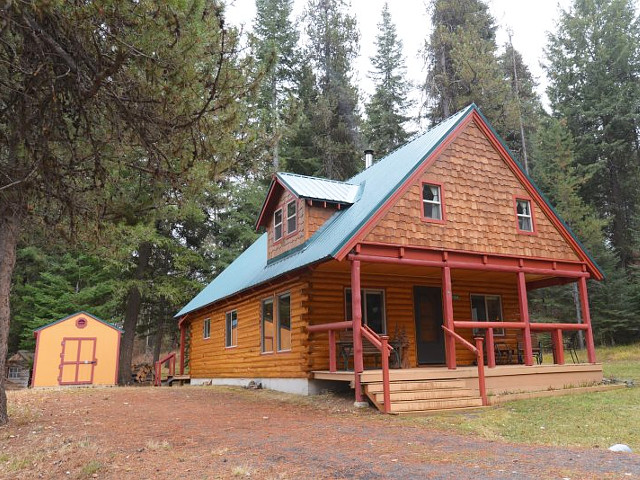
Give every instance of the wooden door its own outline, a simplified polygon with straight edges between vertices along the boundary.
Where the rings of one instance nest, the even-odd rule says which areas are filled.
[[[61,360],[59,368],[60,372],[58,379],[59,385],[72,385],[93,384],[94,369],[97,362],[95,357],[96,347],[96,338],[77,338],[65,337],[62,342],[62,350],[60,356]]]
[[[416,343],[418,364],[445,364],[445,355],[444,332],[442,328],[443,321],[442,306],[442,297],[441,288],[437,287],[424,287],[416,286],[414,289],[414,310],[416,329]]]

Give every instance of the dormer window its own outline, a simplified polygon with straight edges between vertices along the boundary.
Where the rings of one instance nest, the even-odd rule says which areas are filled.
[[[283,235],[283,214],[282,209],[277,209],[274,214],[274,241],[277,241],[281,239]]]
[[[531,201],[527,199],[520,199],[516,198],[516,211],[518,226],[518,230],[522,232],[529,233],[534,233],[534,228],[533,219],[531,207]]]
[[[423,205],[423,219],[429,221],[443,222],[442,194],[442,190],[440,185],[423,183],[422,197]]]
[[[292,201],[287,204],[287,234],[290,234],[296,231],[297,227],[297,206],[296,201]]]

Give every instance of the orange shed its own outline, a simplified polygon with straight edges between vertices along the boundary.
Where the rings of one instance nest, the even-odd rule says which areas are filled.
[[[68,385],[113,385],[117,383],[118,360],[122,330],[86,312],[79,312],[35,330],[36,345],[32,381],[32,387]]]

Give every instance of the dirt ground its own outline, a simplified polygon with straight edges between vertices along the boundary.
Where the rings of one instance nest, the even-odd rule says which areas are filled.
[[[417,426],[405,417],[385,416],[371,409],[353,409],[351,398],[330,396],[300,397],[269,392],[215,387],[135,387],[9,392],[10,424],[0,428],[0,479],[74,479],[89,478],[112,479],[208,479],[229,478],[290,479],[489,479],[615,479],[640,478],[640,454],[613,454],[605,449],[590,450],[506,444]]]

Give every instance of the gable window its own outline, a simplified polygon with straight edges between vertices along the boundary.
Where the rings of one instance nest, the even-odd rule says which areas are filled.
[[[278,351],[287,351],[291,349],[291,307],[290,294],[286,293],[278,296],[277,313],[277,341]]]
[[[203,338],[205,339],[209,339],[210,337],[210,325],[211,321],[210,318],[208,318],[204,320],[203,325]]]
[[[281,239],[283,235],[283,214],[282,209],[277,209],[274,214],[274,241],[277,241]]]
[[[518,225],[518,229],[523,232],[534,232],[533,220],[531,206],[531,201],[526,199],[516,199],[516,210]]]
[[[233,347],[237,346],[237,339],[238,341],[237,333],[238,325],[237,310],[235,310],[226,313],[225,318],[225,330],[226,334],[225,345],[227,347]]]
[[[423,219],[430,220],[441,221],[443,220],[442,197],[441,186],[437,185],[424,183],[422,187],[423,215]]]
[[[481,295],[471,294],[471,317],[473,321],[483,321],[502,322],[503,320],[501,302],[501,297],[497,295]],[[494,335],[501,336],[505,335],[504,329],[494,329]],[[482,334],[485,332],[477,332]]]
[[[386,326],[385,309],[384,294],[384,290],[361,289],[361,300],[362,322],[377,333],[382,334],[386,334]],[[345,317],[347,321],[352,321],[352,299],[351,288],[345,289]]]
[[[262,301],[262,343],[262,353],[272,353],[274,349],[275,330],[274,325],[274,311],[273,307],[274,303],[273,298],[269,298]]]
[[[297,227],[297,206],[296,201],[292,201],[287,204],[287,234],[290,234],[296,231]]]

